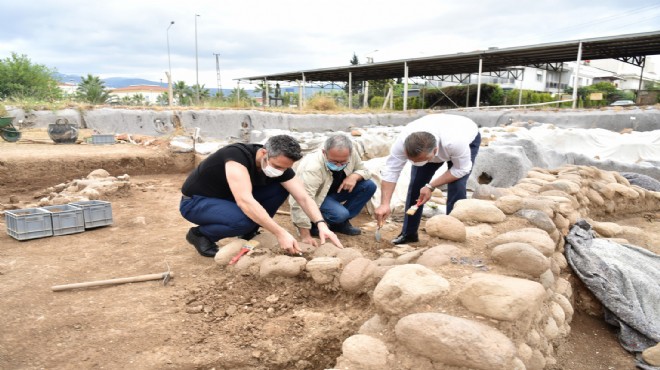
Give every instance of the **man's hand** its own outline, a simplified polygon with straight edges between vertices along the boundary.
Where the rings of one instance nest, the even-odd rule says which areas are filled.
[[[301,252],[298,246],[297,240],[288,232],[285,231],[277,235],[278,242],[283,250],[288,254],[295,255],[300,254]]]
[[[301,241],[304,243],[311,245],[314,247],[318,247],[319,245],[317,241],[311,236],[306,236],[308,237],[301,237]]]
[[[389,204],[381,204],[380,206],[376,208],[375,212],[376,220],[378,225],[383,225],[384,223],[391,213],[391,210]]]
[[[328,239],[336,246],[343,249],[343,246],[335,234],[331,231],[329,229],[325,223],[319,223],[318,226],[319,232],[319,236],[321,244],[325,244],[326,238]]]
[[[432,190],[425,186],[420,189],[420,194],[418,199],[416,203],[418,207],[424,204],[429,200],[431,199],[432,195]]]
[[[337,193],[341,192],[343,190],[347,190],[350,194],[354,188],[361,177],[360,175],[352,174],[345,178],[338,188]]]

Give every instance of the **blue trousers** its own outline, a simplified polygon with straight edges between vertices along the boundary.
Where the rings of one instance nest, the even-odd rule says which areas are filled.
[[[216,242],[223,238],[243,235],[257,229],[259,225],[252,220],[240,209],[235,201],[196,195],[190,198],[183,198],[180,203],[180,211],[183,217],[190,222],[199,225],[199,231],[212,241]],[[289,193],[281,184],[276,182],[263,187],[253,188],[253,196],[266,210],[272,218],[286,199]]]
[[[423,166],[412,166],[411,174],[411,178],[408,190],[405,209],[407,210],[411,205],[415,204],[419,196],[420,190],[425,184],[430,182],[434,174],[444,163],[428,163]],[[455,203],[459,200],[467,198],[467,182],[471,172],[452,183],[447,184],[448,189],[447,200],[447,209],[446,214],[450,214],[453,208]],[[422,216],[423,206],[412,216],[405,214],[402,233],[406,235],[415,234],[419,227]],[[481,141],[481,136],[479,132],[474,140],[470,143],[471,159],[474,166]],[[447,161],[448,169],[453,166],[452,161]]]
[[[372,180],[362,180],[357,183],[351,193],[345,190],[338,193],[328,194],[320,207],[323,218],[330,224],[340,224],[357,216],[376,191],[377,186]]]

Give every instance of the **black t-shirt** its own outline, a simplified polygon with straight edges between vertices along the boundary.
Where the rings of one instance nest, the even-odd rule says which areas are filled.
[[[182,193],[187,196],[199,195],[209,197],[234,200],[234,198],[228,183],[225,170],[225,164],[229,161],[234,161],[246,167],[250,176],[251,182],[253,189],[275,182],[285,182],[295,177],[295,173],[290,167],[284,171],[283,175],[275,178],[270,178],[265,175],[261,169],[256,166],[256,152],[263,146],[258,144],[241,144],[239,143],[226,146],[218,150],[200,163],[198,167],[193,170],[184,183],[182,187]]]
[[[328,194],[332,194],[337,193],[338,188],[347,176],[343,169],[340,171],[332,171],[333,181],[328,191]]]

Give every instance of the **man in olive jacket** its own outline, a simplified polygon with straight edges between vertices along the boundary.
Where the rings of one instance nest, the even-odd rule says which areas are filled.
[[[307,155],[301,160],[296,170],[296,176],[302,180],[305,190],[320,208],[322,216],[332,231],[349,235],[359,235],[362,230],[350,224],[350,220],[358,215],[366,204],[370,200],[376,189],[376,184],[370,180],[371,174],[365,167],[351,140],[345,134],[336,134],[329,137],[325,142],[323,148]],[[317,246],[317,242],[311,236],[318,236],[318,230],[295,200],[290,196],[291,215],[292,220],[300,232],[301,240],[306,243]]]

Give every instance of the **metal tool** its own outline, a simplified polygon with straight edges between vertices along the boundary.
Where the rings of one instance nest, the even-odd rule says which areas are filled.
[[[122,284],[126,283],[147,281],[152,280],[163,280],[163,285],[166,285],[174,275],[167,264],[168,269],[166,272],[160,273],[143,275],[130,277],[96,281],[53,286],[51,287],[52,291],[60,291],[72,289],[108,285]]]
[[[238,262],[238,261],[243,255],[248,254],[257,247],[258,247],[260,243],[259,242],[254,240],[250,240],[245,243],[237,255],[233,257],[229,263],[229,265],[232,265]]]
[[[382,241],[381,240],[381,231],[380,231],[382,227],[382,223],[383,222],[379,223],[377,229],[375,233],[375,240],[378,242]]]

